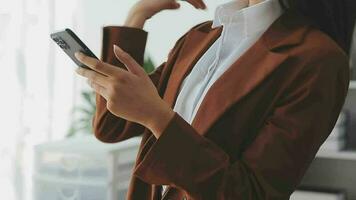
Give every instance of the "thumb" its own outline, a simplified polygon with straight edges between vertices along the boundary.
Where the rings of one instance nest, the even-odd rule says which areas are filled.
[[[142,67],[136,62],[134,58],[132,58],[129,54],[124,51],[119,47],[116,45],[114,45],[114,53],[117,59],[123,63],[129,72],[133,73],[134,74],[139,76],[146,75],[146,74]]]
[[[192,5],[196,8],[199,9],[205,9],[207,8],[206,5],[203,0],[186,0],[186,2],[190,3]]]
[[[169,3],[166,8],[167,9],[176,9],[180,8],[180,4],[178,2],[172,1],[174,2]]]

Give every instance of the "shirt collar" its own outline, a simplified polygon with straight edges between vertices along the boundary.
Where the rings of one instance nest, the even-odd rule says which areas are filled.
[[[229,2],[221,5],[216,8],[212,28],[220,26],[241,26],[245,28],[245,32],[247,35],[266,30],[273,22],[275,20],[282,14],[283,10],[278,0],[264,0],[263,2],[256,4],[252,6],[248,6],[250,0],[233,0]]]

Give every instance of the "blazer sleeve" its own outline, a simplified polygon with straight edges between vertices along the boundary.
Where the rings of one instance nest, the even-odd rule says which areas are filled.
[[[147,151],[142,160],[134,170],[134,175],[148,183],[159,185],[169,185],[185,191],[189,199],[200,200],[229,200],[233,199],[254,200],[287,200],[297,186],[316,154],[320,146],[330,133],[342,108],[348,88],[349,78],[348,64],[344,56],[334,55],[325,56],[308,64],[285,93],[272,113],[264,123],[255,139],[245,150],[239,159],[232,161],[224,151],[210,140],[198,134],[191,125],[186,122],[176,113],[162,134]]]
[[[141,29],[121,26],[110,26],[108,27],[104,27],[103,31],[102,60],[113,65],[126,69],[122,63],[115,57],[113,50],[113,45],[115,44],[119,46],[128,53],[141,65],[143,65],[144,59],[144,54],[147,38],[147,32]],[[106,108],[106,100],[100,95],[96,93],[96,110],[92,121],[92,125],[96,138],[103,142],[110,143],[115,143],[142,134],[145,128],[142,125],[125,120],[114,115]],[[166,63],[165,61],[153,72],[149,76],[153,83],[157,86]],[[176,43],[174,48],[170,52],[168,58],[177,49],[178,43],[182,42],[185,35],[183,35]]]
[[[124,65],[116,58],[113,49],[113,45],[116,44],[131,55],[141,66],[144,61],[144,54],[148,32],[141,29],[121,26],[110,26],[108,27],[104,27],[103,32],[102,57],[103,61],[125,69]],[[143,131],[143,127],[138,124],[131,123],[112,114],[106,107],[106,100],[100,95],[96,93],[96,111],[92,121],[92,124],[95,135],[98,139],[104,142],[117,142],[138,135]],[[159,67],[153,78],[153,82],[158,82],[158,78],[161,70]]]

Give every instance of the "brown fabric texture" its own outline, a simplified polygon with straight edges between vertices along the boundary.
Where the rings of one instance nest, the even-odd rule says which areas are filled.
[[[149,130],[137,124],[126,121],[111,114],[106,108],[106,101],[97,95],[97,108],[93,123],[96,137],[103,142],[112,143],[121,141],[142,134],[142,140],[127,196],[127,200],[179,200],[183,199],[198,200],[287,200],[297,186],[321,145],[328,136],[334,126],[347,94],[349,79],[348,57],[331,38],[309,25],[308,21],[292,11],[288,11],[275,21],[257,42],[230,67],[212,86],[205,97],[192,124],[188,124],[176,113],[158,141]],[[150,75],[163,99],[173,107],[178,94],[179,86],[198,60],[221,33],[221,28],[211,29],[211,20],[194,27],[181,37],[170,52],[167,60],[155,72]],[[119,65],[112,52],[112,44],[117,44],[130,53],[141,64],[148,34],[141,30],[124,27],[109,27],[104,29],[103,54],[104,61]],[[165,195],[161,198],[160,189],[163,184],[169,186]]]

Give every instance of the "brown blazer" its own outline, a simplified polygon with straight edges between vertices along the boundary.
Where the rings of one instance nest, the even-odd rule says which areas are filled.
[[[111,114],[106,108],[106,102],[101,96],[97,96],[97,109],[93,124],[96,137],[103,142],[114,143],[139,135],[144,135],[134,169],[127,197],[130,200],[160,200],[161,184],[171,185],[162,199],[177,200],[187,199],[194,200],[266,200],[287,199],[300,182],[306,170],[315,156],[320,146],[328,136],[333,128],[348,90],[349,77],[348,58],[332,39],[312,26],[307,20],[292,11],[286,11],[241,58],[236,61],[214,84],[206,95],[192,124],[188,124],[176,113],[158,141],[149,130],[137,124],[126,121]],[[201,56],[218,37],[222,28],[211,29],[211,20],[194,27],[181,38],[170,52],[167,60],[150,75],[163,98],[173,107],[181,83]],[[104,27],[103,60],[122,67],[113,54],[112,45],[117,44],[130,53],[142,65],[147,33],[142,30],[125,27]]]

